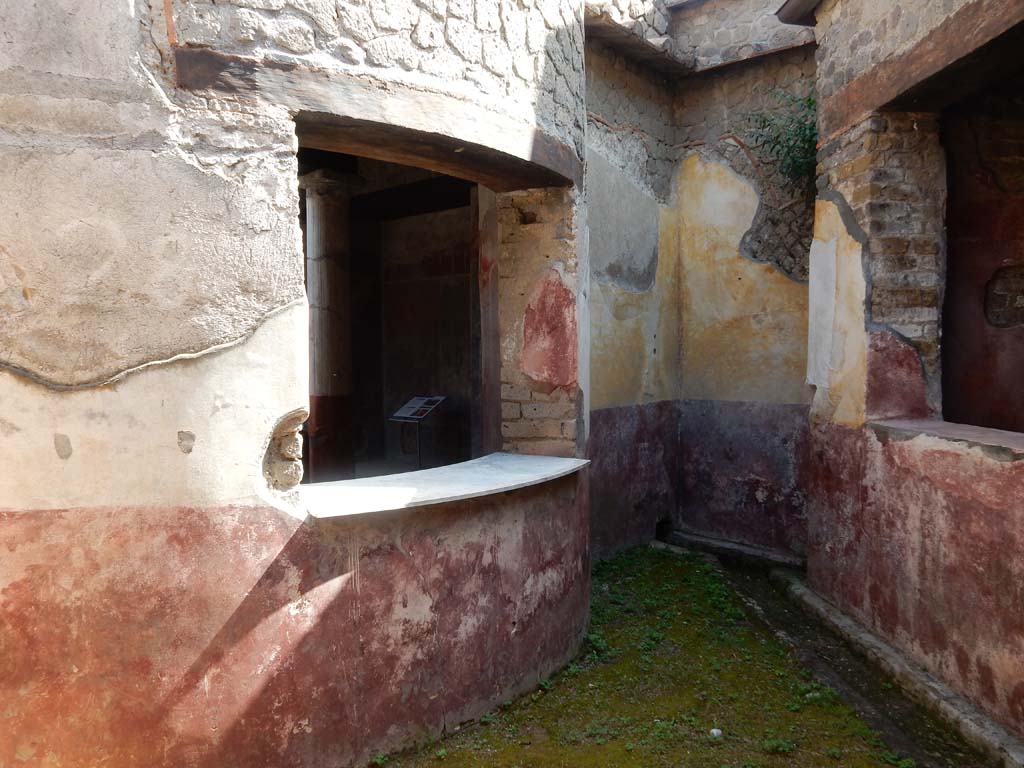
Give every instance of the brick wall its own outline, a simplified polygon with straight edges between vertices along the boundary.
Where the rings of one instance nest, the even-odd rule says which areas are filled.
[[[819,186],[840,193],[850,206],[857,221],[866,235],[867,321],[869,331],[888,331],[914,348],[924,368],[929,408],[934,412],[941,410],[940,309],[942,303],[944,271],[944,215],[946,196],[945,157],[940,143],[939,126],[935,115],[911,113],[888,113],[870,117],[821,147],[819,155]],[[869,368],[869,379],[883,372]]]
[[[499,307],[501,340],[502,420],[503,451],[566,456],[577,455],[577,436],[582,437],[581,420],[582,395],[579,382],[577,317],[579,296],[578,281],[577,235],[580,200],[577,191],[566,189],[541,189],[498,196],[498,211],[501,234],[501,253],[499,263]]]

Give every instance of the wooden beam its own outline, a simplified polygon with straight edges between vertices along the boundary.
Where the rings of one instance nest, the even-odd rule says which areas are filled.
[[[437,133],[414,131],[403,127],[365,120],[346,118],[331,114],[303,112],[296,116],[297,133],[300,145],[335,152],[341,152],[379,160],[422,168],[478,183],[499,192],[538,187],[567,186],[572,182],[547,166],[522,159],[479,144],[472,144]]]
[[[474,185],[470,182],[446,176],[440,176],[351,197],[350,214],[353,219],[384,221],[469,206],[471,201],[471,191]]]
[[[1024,24],[1023,22],[974,52],[947,67],[937,74],[923,81],[885,106],[886,110],[937,112],[964,100],[979,92],[1001,83],[1017,82],[1017,87],[1024,91],[1019,80],[1024,71]]]
[[[912,98],[915,91],[947,68],[956,64],[1024,22],[1024,2],[1020,0],[975,0],[948,17],[908,51],[883,61],[854,80],[827,100],[822,106],[822,132],[824,136],[833,136],[864,120],[873,112],[884,109],[908,109],[906,98]],[[927,100],[920,98],[918,110],[923,112]]]
[[[192,91],[213,91],[254,98],[285,106],[295,115],[300,146],[357,155],[429,169],[479,183],[497,191],[581,184],[583,163],[571,146],[524,121],[448,95],[409,88],[396,83],[379,84],[369,79],[267,59],[260,60],[199,49],[177,47],[174,51],[178,86]]]

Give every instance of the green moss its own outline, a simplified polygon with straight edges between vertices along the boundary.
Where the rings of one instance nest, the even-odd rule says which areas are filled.
[[[703,768],[792,768],[831,765],[855,768],[891,765],[893,756],[870,729],[831,690],[816,682],[765,629],[748,621],[741,603],[716,570],[701,558],[640,549],[598,565],[594,572],[591,626],[579,657],[557,676],[543,683],[535,692],[505,706],[444,741],[392,759],[388,765],[409,768],[444,763],[449,766],[539,767],[669,766]],[[713,728],[722,729],[720,738],[710,735]]]

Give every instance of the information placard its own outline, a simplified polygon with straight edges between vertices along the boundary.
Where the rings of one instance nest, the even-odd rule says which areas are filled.
[[[416,422],[420,421],[431,413],[445,398],[442,396],[418,396],[411,399],[392,415],[391,420],[398,421]]]

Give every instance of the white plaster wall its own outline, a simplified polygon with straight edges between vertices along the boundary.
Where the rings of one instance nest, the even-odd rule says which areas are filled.
[[[0,4],[0,24],[14,44],[0,51],[0,211],[0,365],[56,387],[95,386],[139,366],[231,342],[249,334],[268,313],[304,295],[297,197],[294,126],[286,114],[270,109],[257,115],[177,96],[162,78],[160,53],[147,33],[153,21],[142,4],[56,1]]]
[[[366,81],[380,100],[355,107],[386,115],[393,92],[440,93],[489,117],[515,120],[526,138],[539,128],[581,151],[584,126],[582,1],[452,0],[445,2],[273,0],[171,3],[168,15],[163,1],[32,0],[0,4],[4,44],[0,51],[0,382],[0,459],[17,470],[0,477],[0,509],[133,505],[167,506],[261,503],[270,497],[261,467],[268,440],[278,419],[307,403],[307,347],[293,114],[250,94],[194,93],[176,88],[173,44],[212,47],[222,52],[339,71]],[[430,127],[443,132],[453,115],[431,114]],[[576,204],[568,202],[558,214],[571,220]],[[576,439],[574,422],[564,439]]]
[[[261,466],[272,430],[284,415],[307,404],[307,339],[297,193],[294,125],[286,112],[268,107],[259,113],[174,91],[164,52],[162,3],[61,0],[0,3],[0,112],[0,457],[8,469],[0,475],[0,510],[136,505],[290,504],[287,498],[272,499]]]
[[[136,372],[109,386],[73,391],[56,391],[9,372],[0,372],[0,454],[9,470],[0,474],[0,510],[61,509],[114,506],[191,506],[271,503],[299,515],[294,498],[270,493],[263,477],[262,462],[275,423],[286,413],[308,405],[306,303],[300,300],[268,317],[250,337],[228,348],[170,365],[158,365]]]

